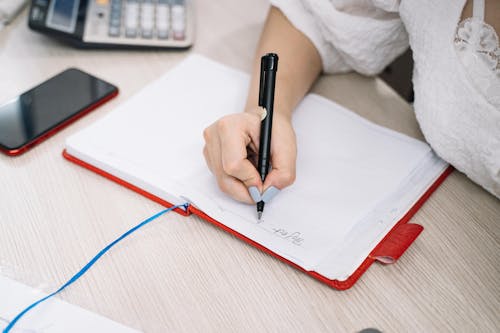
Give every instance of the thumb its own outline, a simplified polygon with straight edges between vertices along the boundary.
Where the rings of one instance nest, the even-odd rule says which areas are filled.
[[[273,149],[271,160],[272,169],[266,177],[263,187],[265,191],[269,186],[273,186],[281,190],[282,189],[290,185],[295,181],[296,175],[296,149],[294,144],[285,144]]]
[[[264,191],[270,187],[273,186],[281,190],[286,187],[292,184],[295,180],[296,175],[294,169],[277,169],[273,168],[269,174],[266,177],[265,181],[263,185],[263,189]]]
[[[249,135],[251,139],[250,145],[253,150],[258,153],[260,141],[260,135],[261,123],[263,119],[267,116],[267,110],[263,107],[259,106],[244,112],[247,114],[249,114],[252,120],[251,122],[251,126],[248,126],[247,130]]]

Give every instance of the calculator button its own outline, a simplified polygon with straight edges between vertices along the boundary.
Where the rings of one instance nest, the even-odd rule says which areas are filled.
[[[154,7],[152,3],[150,2],[145,2],[142,4],[141,11],[141,25],[142,37],[145,38],[152,38],[153,31],[154,25]]]
[[[111,13],[109,15],[110,22],[112,20],[116,21],[120,21],[122,20],[122,16],[120,12],[116,11],[111,11]]]
[[[121,17],[121,7],[116,7],[118,8],[112,8],[110,13],[110,17],[112,18],[116,18],[120,19]]]
[[[121,0],[111,0],[109,19],[109,23],[108,34],[111,37],[118,37],[120,36],[121,20]]]
[[[129,38],[135,38],[137,34],[137,29],[133,28],[126,28],[125,32],[125,36]]]
[[[177,40],[183,40],[185,37],[185,7],[181,5],[173,5],[171,10],[171,14],[173,38]]]
[[[116,37],[120,35],[120,28],[116,26],[110,26],[108,31],[108,35],[112,37]]]
[[[111,6],[111,10],[112,12],[117,11],[121,11],[122,5],[121,1],[114,0],[113,2],[112,0]]]
[[[163,39],[167,39],[168,37],[168,32],[170,24],[170,8],[167,2],[159,2],[156,9],[156,24],[157,34],[158,38]]]
[[[161,39],[167,39],[168,37],[168,30],[158,30],[157,35],[158,38]]]
[[[152,38],[153,37],[153,33],[152,29],[146,30],[143,29],[142,32],[142,37],[148,39]]]
[[[152,38],[153,34],[153,30],[152,27],[142,27],[141,29],[141,33],[143,38]]]
[[[109,24],[110,26],[112,25],[116,26],[117,24],[118,26],[121,25],[121,17],[117,16],[110,16],[109,20]]]
[[[109,22],[110,26],[120,26],[120,22],[121,22],[120,18],[115,17],[111,17]]]
[[[125,14],[125,36],[131,38],[136,37],[137,33],[138,24],[139,16],[139,4],[135,1],[129,0],[126,5]]]
[[[141,7],[141,16],[143,17],[152,18],[154,15],[154,6],[152,3],[146,2],[148,3],[143,3]]]

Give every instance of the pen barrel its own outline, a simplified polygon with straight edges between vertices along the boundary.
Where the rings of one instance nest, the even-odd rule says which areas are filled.
[[[264,181],[269,171],[269,167],[271,160],[271,140],[273,116],[274,100],[278,56],[274,54],[268,54],[261,59],[261,76],[259,96],[259,105],[266,109],[266,117],[261,122],[259,153],[258,165],[257,168],[262,181]]]
[[[272,123],[273,115],[272,108],[272,104],[268,110],[269,104],[265,106],[267,113],[266,118],[261,121],[260,139],[259,148],[259,156],[257,169],[263,182],[268,173],[271,160],[271,143]]]

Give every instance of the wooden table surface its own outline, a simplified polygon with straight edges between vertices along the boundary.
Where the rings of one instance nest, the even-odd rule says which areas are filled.
[[[412,220],[425,226],[425,231],[395,265],[383,266],[375,263],[351,290],[339,292],[326,286],[195,217],[185,218],[175,214],[164,216],[115,248],[81,279],[61,295],[63,299],[145,332],[188,331],[291,331],[355,332],[372,326],[386,332],[499,332],[500,325],[500,201],[455,170]],[[0,33],[0,103],[68,67],[75,66],[115,83],[121,91],[118,97],[20,157],[0,156],[0,273],[49,292],[69,278],[103,246],[130,227],[161,209],[160,205],[63,159],[61,153],[66,138],[104,116],[148,83],[159,77],[191,52],[197,52],[248,72],[268,5],[264,0],[210,1],[197,0],[197,37],[195,46],[189,52],[139,51],[98,51],[74,49],[28,29],[26,11],[15,22]],[[422,138],[411,108],[380,80],[349,74],[322,77],[312,90],[332,99],[373,121],[415,137]]]

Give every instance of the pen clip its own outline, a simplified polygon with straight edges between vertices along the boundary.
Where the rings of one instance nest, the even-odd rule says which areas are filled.
[[[266,73],[264,69],[265,61],[265,56],[261,57],[260,77],[259,90],[259,96],[258,105],[262,107],[264,106],[264,93],[265,77]]]

